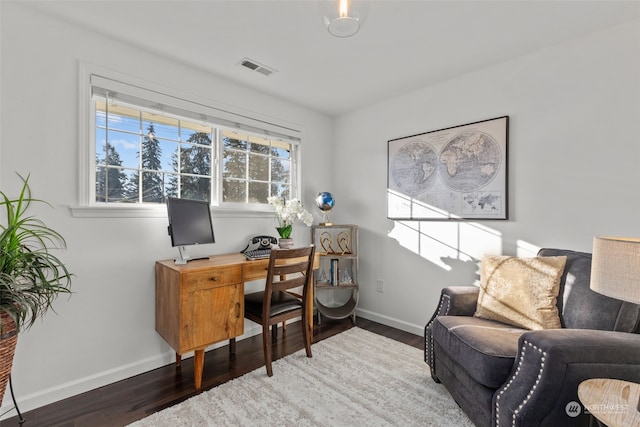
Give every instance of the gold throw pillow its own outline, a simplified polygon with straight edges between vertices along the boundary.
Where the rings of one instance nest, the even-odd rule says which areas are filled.
[[[561,324],[556,303],[559,291],[560,280],[566,264],[566,256],[525,258],[506,256],[485,256],[481,263],[481,281],[477,307],[475,316],[500,322],[532,330],[560,328]]]

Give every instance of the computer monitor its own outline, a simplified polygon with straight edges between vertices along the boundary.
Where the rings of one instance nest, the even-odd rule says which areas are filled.
[[[186,250],[186,246],[215,243],[214,232],[212,224],[210,207],[207,201],[185,199],[170,197],[167,200],[167,208],[169,224],[168,230],[173,247],[178,247],[180,255],[180,259],[176,259],[176,264],[185,264],[190,258]]]

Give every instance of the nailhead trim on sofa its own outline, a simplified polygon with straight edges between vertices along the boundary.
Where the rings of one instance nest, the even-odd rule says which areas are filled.
[[[515,427],[516,417],[519,412],[527,403],[533,395],[541,379],[545,365],[546,353],[541,349],[525,340],[519,356],[516,370],[514,374],[503,388],[499,392],[496,398],[496,427],[499,427],[500,423],[499,417],[500,399],[514,381],[521,371],[521,367],[526,354],[527,347],[529,347],[541,354],[539,370],[534,384],[523,401],[515,411],[512,417],[512,427]]]
[[[451,298],[447,295],[442,295],[437,309],[438,316],[444,315],[448,315],[450,308]],[[429,365],[433,372],[434,366],[433,336],[432,334],[428,334],[428,347],[427,352],[429,356],[429,361],[425,360]],[[432,324],[436,317],[435,315],[430,322],[425,326],[425,336],[427,330]],[[442,308],[446,299],[446,308],[443,313]]]

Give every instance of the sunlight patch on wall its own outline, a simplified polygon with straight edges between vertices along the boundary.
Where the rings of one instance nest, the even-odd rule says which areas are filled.
[[[522,257],[535,257],[540,249],[540,247],[530,243],[522,240],[517,240],[517,256]]]
[[[476,262],[482,259],[483,254],[502,254],[502,234],[496,230],[477,223],[452,221],[453,222],[429,221],[395,221],[393,229],[387,235],[395,239],[401,246],[426,259],[447,271],[452,270],[451,260]]]

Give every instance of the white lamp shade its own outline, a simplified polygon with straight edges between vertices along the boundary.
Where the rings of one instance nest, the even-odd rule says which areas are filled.
[[[590,288],[601,294],[625,301],[640,304],[640,238],[608,237],[595,236],[593,243],[592,263]]]

